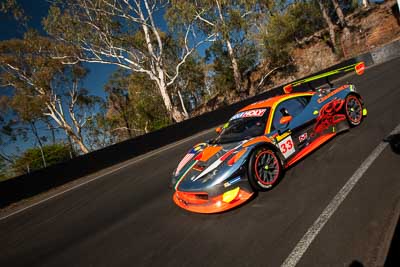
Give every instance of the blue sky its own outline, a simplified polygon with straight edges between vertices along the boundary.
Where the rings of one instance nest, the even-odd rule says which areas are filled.
[[[93,64],[84,64],[89,69],[89,73],[84,81],[84,87],[88,89],[93,94],[100,96],[105,97],[104,86],[107,82],[111,73],[118,69],[116,66],[92,63]],[[45,34],[42,28],[41,22],[43,18],[47,16],[48,10],[50,3],[46,0],[18,0],[25,12],[30,18],[28,25],[29,27],[34,28],[43,34]],[[0,13],[0,31],[0,40],[4,40],[14,38],[21,38],[24,32],[22,28],[18,26],[14,19],[9,16]],[[167,26],[163,17],[164,13],[162,10],[155,14],[155,19],[157,24],[162,30],[167,31]],[[209,45],[201,45],[198,50],[201,56],[205,54],[205,50]]]
[[[108,80],[110,74],[118,68],[113,66],[102,64],[86,64],[85,66],[90,70],[84,82],[84,87],[88,89],[93,94],[104,97],[106,96],[103,89],[104,85]],[[41,23],[42,19],[46,16],[48,12],[49,2],[45,0],[21,0],[19,1],[25,12],[30,18],[28,26],[35,29],[44,34]],[[21,38],[24,32],[22,27],[19,27],[12,17],[2,14],[0,14],[0,31],[0,40],[4,40],[14,38]]]
[[[89,90],[90,93],[105,98],[104,86],[107,82],[110,75],[118,68],[114,66],[102,64],[85,64],[89,71],[83,83],[83,87]],[[45,0],[19,0],[18,2],[22,7],[29,18],[28,27],[38,30],[40,33],[45,34],[42,28],[41,22],[44,17],[47,16],[49,6],[49,2]],[[21,38],[24,33],[24,28],[18,25],[18,24],[11,16],[0,13],[0,40],[5,40],[15,38]],[[24,150],[35,145],[33,136],[30,136],[28,141],[26,142],[19,138],[15,143],[11,143],[2,147],[2,151],[8,154],[18,154]],[[12,94],[12,88],[0,88],[0,95],[8,95]],[[43,135],[47,135],[50,133],[46,130],[44,133],[44,129],[48,129],[43,125],[38,125],[39,129],[43,129],[42,132]],[[57,139],[64,139],[64,134],[61,132],[57,135]]]
[[[85,63],[84,66],[88,68],[89,72],[83,83],[83,87],[87,89],[90,94],[96,95],[105,98],[104,86],[113,72],[117,70],[116,66],[97,63]],[[50,3],[46,0],[16,0],[22,7],[25,13],[29,18],[28,27],[35,29],[44,35],[46,34],[43,29],[41,23],[43,18],[47,16]],[[18,24],[11,16],[0,13],[0,40],[5,40],[15,38],[22,38],[24,33],[24,28],[18,25]],[[8,145],[0,149],[12,154],[19,154],[17,147],[23,150],[34,145],[33,137],[27,142],[20,140],[13,144]],[[156,24],[164,31],[168,30],[167,25],[164,19],[164,10],[161,10],[155,14]],[[12,88],[0,88],[0,95],[12,95]],[[208,45],[204,45],[198,48],[199,54],[203,56]],[[64,138],[61,133],[58,138]],[[44,124],[41,128],[45,129]]]

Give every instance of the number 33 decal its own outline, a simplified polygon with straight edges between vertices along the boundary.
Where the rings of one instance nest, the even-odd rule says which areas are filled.
[[[292,155],[295,151],[293,141],[291,137],[292,136],[288,136],[280,142],[278,144],[281,151],[284,157],[287,158]]]

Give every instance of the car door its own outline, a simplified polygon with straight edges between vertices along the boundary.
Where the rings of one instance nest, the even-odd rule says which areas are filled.
[[[316,121],[308,113],[312,112],[308,105],[311,99],[311,95],[302,95],[295,97],[283,101],[277,105],[273,112],[270,132],[270,136],[275,136],[275,140],[284,157],[288,159],[293,157],[309,144],[313,127]],[[281,118],[287,115],[291,115],[292,119],[289,123],[285,124],[280,123]]]

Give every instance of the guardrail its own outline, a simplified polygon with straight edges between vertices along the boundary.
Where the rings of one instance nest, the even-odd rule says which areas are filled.
[[[72,159],[34,172],[1,182],[0,183],[0,209],[14,202],[27,198],[77,179],[122,162],[190,136],[207,129],[218,126],[226,121],[239,109],[253,102],[268,98],[283,93],[282,86],[280,86],[268,91],[242,101],[218,109],[213,111],[164,128],[145,135],[139,136]],[[346,60],[336,65],[303,78],[305,78],[358,62],[363,60],[367,67],[375,63],[370,52],[362,55]],[[324,81],[318,81],[312,84],[318,86],[324,84]]]

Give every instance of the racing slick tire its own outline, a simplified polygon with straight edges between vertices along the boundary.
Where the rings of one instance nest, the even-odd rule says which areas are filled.
[[[283,171],[283,168],[279,157],[275,151],[268,147],[263,146],[258,148],[254,150],[250,157],[248,168],[248,176],[249,182],[255,191],[265,191],[272,188],[278,181],[282,175]]]
[[[345,99],[345,101],[343,109],[350,127],[355,127],[361,124],[361,123],[363,119],[363,105],[361,100],[360,97],[354,94],[349,94]]]

